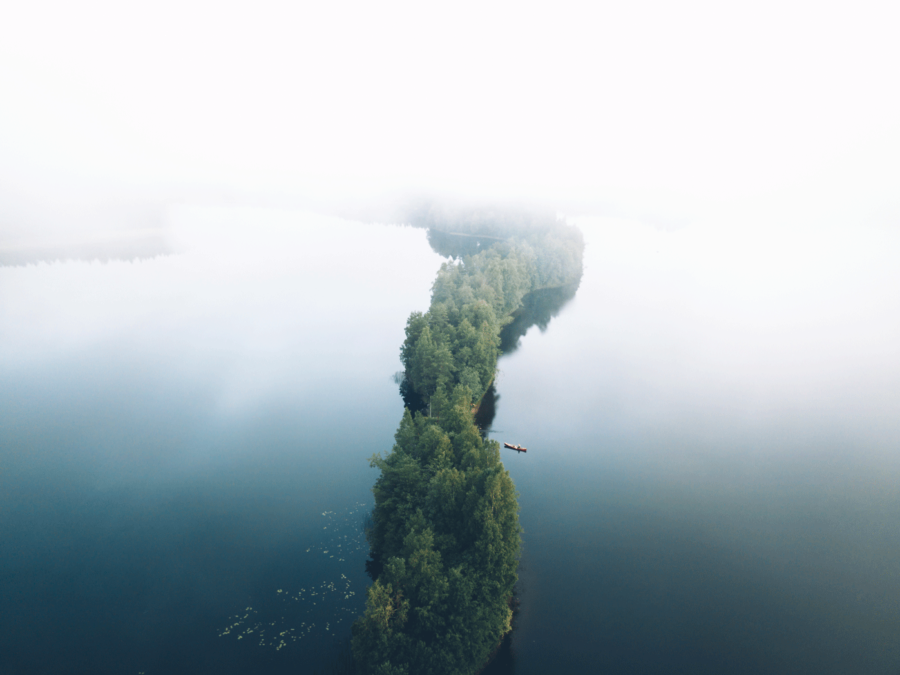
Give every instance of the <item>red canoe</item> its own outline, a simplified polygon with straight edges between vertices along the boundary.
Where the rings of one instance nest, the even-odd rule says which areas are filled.
[[[507,448],[515,450],[519,452],[527,452],[527,448],[514,444],[509,444],[511,443],[504,442],[504,446]]]

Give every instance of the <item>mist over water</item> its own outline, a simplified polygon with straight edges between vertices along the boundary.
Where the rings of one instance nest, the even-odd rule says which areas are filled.
[[[366,548],[360,530],[375,475],[366,458],[389,449],[403,407],[394,376],[408,312],[427,307],[431,282],[442,259],[430,249],[425,231],[273,210],[185,208],[174,213],[170,227],[173,255],[130,262],[59,262],[0,268],[0,581],[5,607],[0,634],[0,666],[8,673],[296,672],[327,666],[364,602]],[[509,647],[490,672],[593,672],[892,673],[898,668],[900,516],[898,300],[896,232],[886,228],[772,229],[718,239],[697,225],[669,231],[615,219],[581,219],[587,242],[584,275],[578,287],[536,295],[507,331],[495,390],[481,414],[489,436],[530,448],[503,456],[519,491],[524,540],[518,595],[521,606]]]
[[[900,460],[897,454],[900,368],[895,273],[888,260],[899,252],[895,232],[835,230],[821,234],[826,241],[790,230],[712,245],[689,230],[665,232],[609,220],[581,223],[587,238],[585,274],[577,294],[543,332],[531,329],[514,354],[501,358],[494,438],[528,445],[528,455],[505,458],[520,493],[525,543],[521,573],[522,611],[513,641],[517,672],[656,672],[891,673],[897,671],[900,585],[897,573]]]
[[[371,505],[369,456],[390,447],[403,406],[391,376],[399,367],[398,351],[409,310],[429,304],[428,289],[441,259],[428,249],[424,231],[267,211],[199,210],[183,213],[173,227],[180,253],[138,262],[71,262],[0,268],[0,538],[0,587],[5,597],[0,666],[4,673],[94,672],[99,673],[293,672],[325,666],[363,606],[367,585],[362,518]]]

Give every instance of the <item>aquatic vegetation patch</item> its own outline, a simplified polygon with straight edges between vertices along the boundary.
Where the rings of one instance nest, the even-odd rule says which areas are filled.
[[[363,569],[368,547],[362,527],[368,518],[369,507],[361,502],[343,511],[321,511],[322,536],[309,543],[302,553],[307,559],[301,567],[307,569],[321,569],[321,558],[327,559],[327,567],[335,574],[324,579],[310,578],[298,584],[296,578],[273,590],[259,601],[244,607],[228,618],[226,626],[217,631],[219,637],[279,651],[315,634],[333,637],[346,637],[349,633],[349,624],[363,609],[364,597],[358,581],[355,585],[348,573],[352,569],[346,565],[352,564],[354,569]]]

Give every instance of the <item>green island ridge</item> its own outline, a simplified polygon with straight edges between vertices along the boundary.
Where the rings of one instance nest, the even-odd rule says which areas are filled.
[[[521,540],[516,489],[501,461],[498,442],[484,439],[473,417],[473,404],[483,397],[496,373],[502,327],[512,322],[527,293],[570,284],[580,279],[584,244],[580,231],[551,215],[484,209],[459,210],[424,207],[414,214],[412,225],[427,228],[431,247],[452,259],[442,265],[433,286],[430,309],[424,314],[414,311],[408,319],[401,357],[405,370],[401,389],[408,404],[395,436],[395,444],[386,458],[376,454],[369,462],[381,472],[373,488],[375,503],[368,538],[374,582],[369,588],[365,613],[353,625],[352,652],[356,672],[375,675],[470,675],[480,670],[511,627],[513,598]]]

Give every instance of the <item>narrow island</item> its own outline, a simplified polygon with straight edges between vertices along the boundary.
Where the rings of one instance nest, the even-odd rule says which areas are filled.
[[[480,670],[511,627],[513,597],[521,541],[516,488],[502,463],[498,442],[484,439],[474,420],[473,408],[492,384],[500,351],[500,330],[512,321],[528,293],[569,285],[581,278],[584,243],[580,231],[551,215],[520,211],[480,209],[462,210],[424,206],[412,217],[412,225],[428,228],[431,247],[452,259],[442,265],[433,286],[429,311],[411,313],[400,355],[405,371],[401,386],[407,406],[395,436],[395,445],[385,458],[377,454],[369,461],[381,472],[373,488],[375,503],[368,538],[374,583],[369,587],[365,613],[353,625],[352,649],[355,671],[369,675],[472,675]]]

